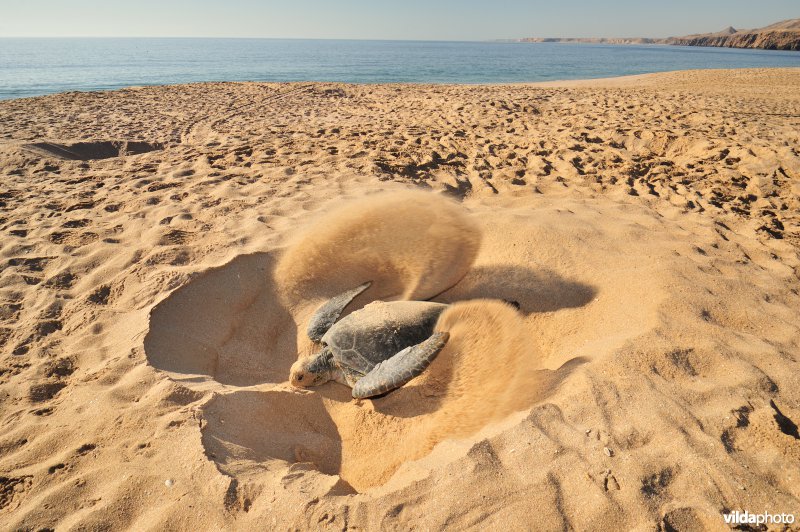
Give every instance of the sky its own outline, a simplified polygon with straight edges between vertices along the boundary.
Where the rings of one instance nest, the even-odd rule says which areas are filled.
[[[431,40],[488,40],[527,37],[662,37],[718,31],[730,25],[739,28],[761,27],[784,19],[800,17],[800,2],[796,0],[624,0],[609,2],[586,0],[549,1],[521,0],[235,0],[0,0],[0,37],[238,37]]]

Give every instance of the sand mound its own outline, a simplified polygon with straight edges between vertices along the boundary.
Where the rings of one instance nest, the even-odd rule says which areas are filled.
[[[164,149],[164,144],[138,141],[94,141],[92,142],[81,142],[70,144],[63,144],[47,142],[30,143],[23,146],[28,149],[49,156],[65,160],[85,160],[105,159],[130,155],[135,155]]]
[[[276,269],[276,279],[291,305],[304,304],[313,298],[326,299],[369,280],[374,283],[360,300],[397,298],[419,300],[431,298],[452,286],[464,276],[477,255],[481,239],[477,225],[467,217],[462,207],[438,195],[422,192],[406,191],[371,196],[343,204],[312,224],[289,248]]]

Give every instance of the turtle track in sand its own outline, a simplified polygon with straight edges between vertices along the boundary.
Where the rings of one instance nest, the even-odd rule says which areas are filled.
[[[246,110],[251,110],[257,106],[271,105],[293,95],[309,90],[311,84],[287,84],[291,88],[284,90],[277,90],[271,87],[265,87],[255,95],[248,94],[243,103],[236,101],[231,102],[233,108],[221,116],[213,119],[202,117],[192,120],[183,128],[180,137],[182,143],[195,144],[209,142],[219,126],[232,119],[242,115]]]

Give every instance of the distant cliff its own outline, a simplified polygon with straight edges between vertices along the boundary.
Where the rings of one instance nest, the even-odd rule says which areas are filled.
[[[754,48],[776,50],[785,50],[800,51],[800,31],[785,31],[753,32],[740,31],[733,34],[722,36],[691,36],[675,38],[671,38],[667,44],[694,46],[705,46],[739,48]]]
[[[762,28],[747,30],[740,30],[730,27],[715,33],[690,35],[681,37],[655,38],[550,38],[534,37],[519,39],[520,42],[551,42],[584,43],[627,44],[661,44],[672,45],[747,48],[800,51],[800,19],[790,19]]]
[[[800,19],[790,19],[773,24],[763,28],[747,30],[737,30],[731,27],[716,33],[684,36],[666,39],[666,44],[742,48],[751,48],[800,51]]]
[[[519,42],[550,42],[573,43],[590,43],[613,44],[649,44],[658,43],[660,39],[642,38],[558,38],[536,37],[518,39]]]

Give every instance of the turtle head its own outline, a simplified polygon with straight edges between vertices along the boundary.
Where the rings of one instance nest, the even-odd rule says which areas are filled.
[[[297,360],[292,366],[290,370],[290,382],[292,386],[303,388],[324,384],[332,379],[333,361],[332,353],[326,345],[320,353]]]

